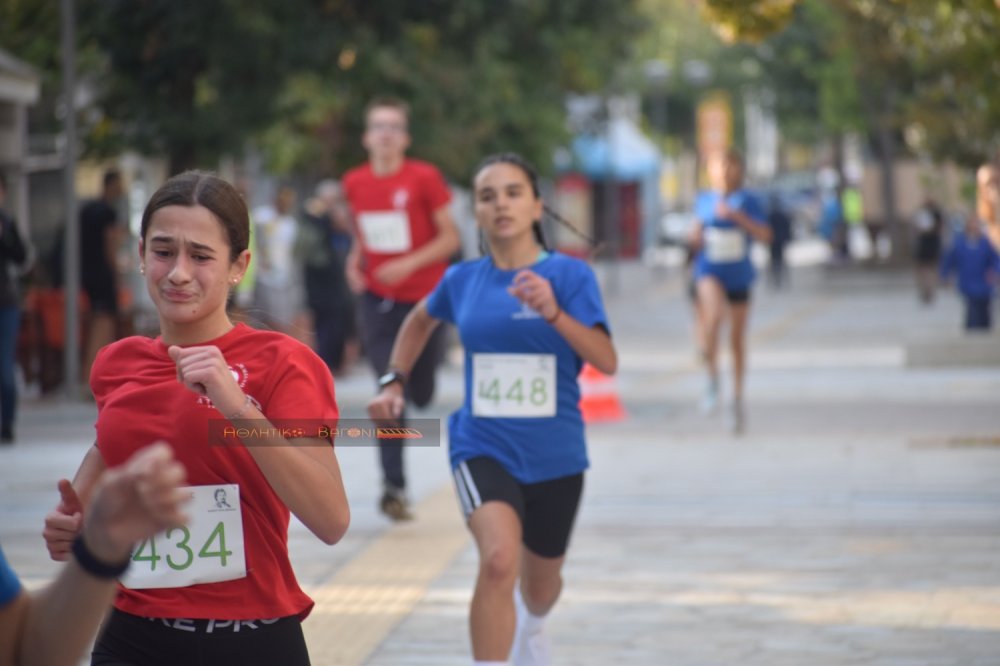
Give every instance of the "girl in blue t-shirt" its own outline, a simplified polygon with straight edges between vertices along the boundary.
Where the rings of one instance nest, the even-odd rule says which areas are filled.
[[[481,163],[474,178],[474,215],[488,245],[489,256],[451,266],[435,290],[415,307],[402,326],[391,355],[390,372],[380,380],[381,392],[368,406],[373,420],[392,420],[402,413],[406,376],[435,327],[443,320],[456,324],[465,350],[465,397],[462,406],[449,419],[449,452],[459,498],[480,555],[480,567],[469,616],[475,664],[506,663],[510,654],[514,664],[550,663],[541,623],[558,598],[562,586],[561,571],[588,464],[577,377],[585,361],[607,375],[616,372],[617,361],[595,275],[585,262],[546,250],[539,221],[545,211],[534,169],[516,154],[491,155]]]
[[[750,258],[752,240],[770,244],[772,232],[757,198],[743,187],[744,165],[742,156],[734,149],[710,156],[707,165],[708,179],[713,190],[700,194],[695,205],[696,222],[692,231],[692,246],[698,251],[694,267],[699,328],[702,338],[699,342],[708,373],[708,383],[701,407],[707,412],[714,411],[718,401],[719,386],[718,353],[720,331],[724,318],[728,312],[731,329],[730,334],[733,369],[733,398],[730,417],[733,431],[740,434],[744,427],[743,388],[745,369],[745,344],[751,289],[756,273]]]

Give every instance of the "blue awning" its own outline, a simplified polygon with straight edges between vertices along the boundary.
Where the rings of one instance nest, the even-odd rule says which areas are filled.
[[[596,180],[606,179],[609,174],[615,179],[624,181],[637,180],[658,173],[661,167],[661,156],[659,151],[651,141],[645,137],[633,122],[624,118],[619,118],[612,121],[609,130],[606,134],[577,136],[572,142],[572,150],[576,168],[590,178]]]

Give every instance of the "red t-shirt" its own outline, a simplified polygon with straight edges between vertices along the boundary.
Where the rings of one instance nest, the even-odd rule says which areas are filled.
[[[221,437],[223,417],[207,397],[201,397],[178,382],[176,367],[161,340],[134,336],[103,347],[92,366],[91,385],[97,404],[97,445],[107,466],[118,466],[138,449],[161,439],[171,444],[187,471],[187,484],[194,486],[227,483],[239,484],[245,546],[247,575],[241,579],[176,588],[132,589],[121,587],[114,605],[124,612],[150,617],[173,617],[236,620],[308,615],[314,602],[299,588],[286,551],[289,510],[275,492],[246,448],[238,444],[210,441],[210,428]],[[306,346],[285,335],[238,324],[225,335],[202,344],[218,346],[245,393],[257,401],[270,422],[281,421],[281,427],[301,427],[308,438],[335,431],[338,415],[332,378],[325,364]]]
[[[398,172],[388,176],[376,176],[368,163],[349,171],[342,180],[346,197],[354,214],[357,241],[361,243],[363,258],[362,270],[368,290],[382,297],[402,302],[415,303],[432,291],[447,269],[447,260],[424,266],[396,285],[385,285],[374,279],[373,272],[380,265],[396,257],[402,256],[432,240],[438,232],[432,215],[450,202],[451,194],[443,177],[433,165],[418,160],[406,159]],[[391,224],[393,216],[408,224],[410,238],[401,240],[395,235],[381,248],[373,244],[372,229],[367,223],[372,220],[382,232],[387,230],[382,224]],[[408,246],[408,250],[393,249]],[[405,213],[405,217],[399,218],[399,213]]]

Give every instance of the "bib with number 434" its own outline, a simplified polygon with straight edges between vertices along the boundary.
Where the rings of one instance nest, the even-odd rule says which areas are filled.
[[[192,499],[185,509],[191,519],[187,525],[168,529],[141,542],[133,551],[129,568],[120,583],[131,589],[170,588],[238,579],[246,576],[246,564],[239,487],[236,483],[190,487]]]
[[[551,354],[510,354],[482,353],[473,355],[473,385],[472,408],[473,415],[479,417],[506,417],[523,418],[556,416],[556,357]]]

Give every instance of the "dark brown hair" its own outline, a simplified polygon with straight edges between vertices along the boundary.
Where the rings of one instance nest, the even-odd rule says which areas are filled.
[[[243,251],[249,247],[249,216],[246,204],[240,194],[233,185],[212,173],[201,171],[187,171],[169,179],[152,195],[143,213],[140,228],[140,237],[145,244],[147,234],[152,216],[162,208],[175,205],[187,207],[202,206],[211,212],[222,226],[228,239],[230,247],[230,261],[235,261]]]
[[[478,164],[473,175],[473,182],[481,171],[490,166],[499,163],[512,165],[520,169],[526,176],[536,199],[542,199],[538,173],[532,164],[519,154],[512,152],[490,154]],[[575,226],[542,201],[543,215],[547,215],[563,226],[574,235],[583,240],[591,247],[591,256],[595,256],[601,249],[602,245],[587,235],[579,231]],[[542,220],[535,220],[533,224],[533,231],[536,239],[543,249],[550,250],[543,231]],[[485,244],[481,241],[481,246]]]
[[[366,124],[371,113],[374,109],[381,108],[391,108],[400,111],[403,115],[408,125],[409,124],[410,112],[410,107],[408,103],[398,98],[390,96],[380,96],[372,99],[366,106],[364,112],[364,119]]]

